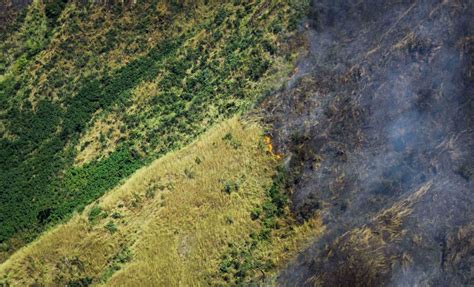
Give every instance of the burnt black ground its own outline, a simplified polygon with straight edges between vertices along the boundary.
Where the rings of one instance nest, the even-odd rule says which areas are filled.
[[[392,285],[397,286],[474,286],[474,204],[472,174],[474,170],[473,149],[474,97],[474,10],[472,1],[338,1],[320,0],[313,2],[307,23],[308,55],[300,60],[297,71],[285,89],[267,98],[263,103],[267,121],[272,127],[272,134],[277,150],[286,154],[290,181],[288,185],[292,203],[292,210],[301,222],[316,214],[322,216],[328,232],[299,255],[278,277],[279,285],[364,286]]]

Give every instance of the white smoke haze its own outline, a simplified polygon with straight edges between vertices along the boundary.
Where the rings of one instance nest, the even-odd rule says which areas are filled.
[[[308,56],[298,62],[298,72],[285,90],[269,98],[265,104],[275,112],[266,119],[272,124],[277,148],[291,156],[290,167],[293,211],[302,221],[317,213],[322,216],[328,231],[289,265],[279,276],[279,285],[368,286],[460,286],[474,284],[474,276],[471,271],[474,260],[474,241],[465,239],[474,234],[474,204],[472,174],[474,169],[473,110],[474,3],[470,1],[374,1],[344,1],[314,0],[308,20],[310,29],[307,33],[309,44]],[[374,238],[383,238],[375,253],[388,258],[377,267],[367,267],[367,276],[363,266],[351,273],[342,267],[352,257],[350,248],[342,253],[340,244],[349,240],[361,228],[370,228]],[[409,210],[400,217],[400,229],[389,236],[382,234],[386,228],[379,221],[384,212],[409,200]],[[412,196],[428,183],[430,187],[422,196]],[[369,260],[357,258],[356,263],[371,266]],[[396,225],[388,221],[387,226]],[[355,250],[353,256],[360,256]]]

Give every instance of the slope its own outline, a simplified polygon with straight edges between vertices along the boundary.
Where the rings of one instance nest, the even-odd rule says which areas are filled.
[[[267,98],[264,104],[266,119],[272,126],[271,132],[276,151],[287,154],[292,176],[290,188],[292,210],[301,222],[316,214],[322,216],[327,231],[279,274],[279,285],[318,286],[469,286],[474,284],[473,264],[474,244],[472,237],[474,231],[473,186],[472,176],[474,157],[473,103],[474,33],[474,3],[470,1],[351,1],[313,0],[307,27],[308,55],[299,61],[298,71],[288,88]]]
[[[0,266],[0,277],[6,285],[21,286],[38,284],[42,285],[83,286],[106,283],[112,286],[170,286],[200,284],[219,284],[244,282],[272,274],[288,260],[309,239],[322,232],[321,223],[316,219],[293,229],[287,205],[281,202],[283,195],[278,185],[280,180],[275,175],[278,158],[270,150],[269,141],[264,138],[262,128],[254,121],[233,118],[213,128],[189,146],[177,152],[170,153],[138,171],[121,186],[113,190],[79,214],[74,215],[70,221],[53,229],[28,246],[15,253],[11,258]],[[241,263],[250,265],[246,268],[232,265],[230,261],[239,248],[251,248]]]
[[[148,1],[135,5],[130,2],[121,2],[111,6],[91,3],[52,1],[33,1],[3,35],[0,84],[0,226],[0,261],[4,260],[17,249],[36,238],[43,230],[69,218],[74,211],[79,211],[132,174],[135,170],[168,152],[184,146],[215,123],[247,109],[258,98],[280,84],[279,80],[291,70],[292,51],[281,41],[291,36],[305,1],[235,1],[218,5],[208,1]]]

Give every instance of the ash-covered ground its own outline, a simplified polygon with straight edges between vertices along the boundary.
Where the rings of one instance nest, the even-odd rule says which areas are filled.
[[[336,0],[314,0],[307,23],[308,55],[302,58],[292,79],[285,89],[267,98],[263,103],[267,121],[272,127],[272,135],[277,151],[287,154],[288,182],[293,211],[299,220],[303,221],[316,214],[322,216],[328,232],[299,255],[278,277],[278,284],[288,286],[474,286],[474,187],[473,182],[474,152],[474,1],[456,0],[437,1],[375,0],[352,1]]]

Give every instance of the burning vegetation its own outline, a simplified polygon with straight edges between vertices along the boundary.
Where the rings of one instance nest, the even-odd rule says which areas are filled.
[[[309,51],[299,62],[296,73],[285,89],[267,98],[263,103],[267,121],[272,127],[271,135],[275,152],[286,154],[291,178],[290,191],[293,211],[301,223],[317,214],[322,216],[327,229],[326,234],[311,245],[279,275],[278,284],[333,286],[378,286],[383,285],[406,286],[423,285],[446,286],[474,284],[472,269],[474,246],[472,238],[474,216],[472,190],[473,152],[473,67],[474,51],[473,32],[474,6],[470,1],[324,1],[313,1],[306,27]]]

